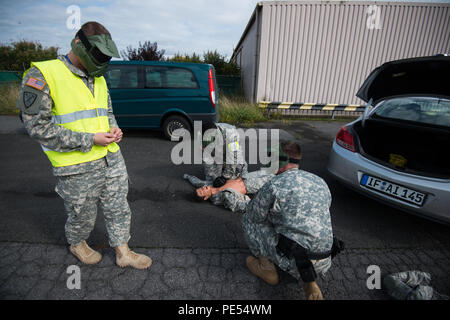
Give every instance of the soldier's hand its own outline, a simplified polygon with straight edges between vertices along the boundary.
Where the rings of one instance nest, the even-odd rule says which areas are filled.
[[[99,132],[94,135],[94,144],[104,146],[106,146],[115,141],[116,137],[113,134],[104,132]]]
[[[323,296],[320,289],[315,281],[307,283],[304,283],[304,292],[307,299],[308,300],[323,300]]]
[[[114,127],[110,129],[110,133],[114,135],[115,137],[115,142],[119,143],[122,139],[123,135],[123,133],[121,129],[117,127]]]

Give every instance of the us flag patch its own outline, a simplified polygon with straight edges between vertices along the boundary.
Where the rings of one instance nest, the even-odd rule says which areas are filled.
[[[47,82],[31,77],[27,80],[26,85],[42,91],[46,83]]]

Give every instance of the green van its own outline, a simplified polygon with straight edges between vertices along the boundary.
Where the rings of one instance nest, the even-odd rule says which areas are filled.
[[[183,128],[192,131],[194,121],[202,121],[203,127],[207,126],[211,123],[219,121],[217,86],[214,66],[207,64],[150,61],[111,61],[107,71],[104,75],[108,86],[116,119],[120,128],[153,128],[162,129],[167,138],[177,141],[179,137],[174,135],[174,129]]]

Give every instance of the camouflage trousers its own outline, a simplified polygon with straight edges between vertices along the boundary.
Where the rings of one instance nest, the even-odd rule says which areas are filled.
[[[400,300],[431,300],[434,295],[434,291],[431,285],[431,276],[429,273],[418,271],[405,271],[407,272],[402,272],[390,274],[384,277],[383,282],[384,288],[389,295],[395,299]]]
[[[212,185],[214,180],[219,177],[223,175],[229,180],[236,179],[245,175],[248,173],[248,165],[245,163],[241,165],[236,165],[233,172],[230,176],[224,175],[224,168],[223,164],[214,164],[216,163],[210,164],[204,163],[203,166],[204,170],[205,180],[202,180],[194,176],[189,175],[185,174],[185,179],[188,179],[193,186],[197,188],[207,185]]]
[[[93,171],[66,176],[59,176],[55,190],[61,197],[64,201],[65,209],[68,217],[65,226],[65,232],[67,240],[69,244],[77,244],[88,238],[95,225],[98,204],[99,203],[104,215],[109,239],[109,243],[112,248],[128,242],[130,238],[131,211],[129,207],[127,199],[128,187],[128,175],[123,161],[117,166],[109,167],[105,160]]]
[[[263,256],[275,264],[281,269],[287,272],[299,281],[300,276],[294,259],[290,259],[285,256],[279,254],[276,248],[278,241],[278,235],[274,228],[269,225],[268,222],[258,223],[253,222],[248,219],[246,214],[244,212],[242,219],[242,225],[244,233],[244,237],[248,245],[250,250],[254,256],[259,257]],[[324,276],[331,266],[331,257],[320,260],[312,260],[313,265],[316,272],[319,276]]]

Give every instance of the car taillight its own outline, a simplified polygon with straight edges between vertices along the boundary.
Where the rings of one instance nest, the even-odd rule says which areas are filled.
[[[347,127],[343,126],[341,128],[337,134],[336,139],[336,143],[340,146],[344,148],[353,152],[356,152],[353,135],[348,131]]]
[[[213,106],[215,109],[215,92],[214,81],[212,69],[209,69],[209,84],[210,98]]]

